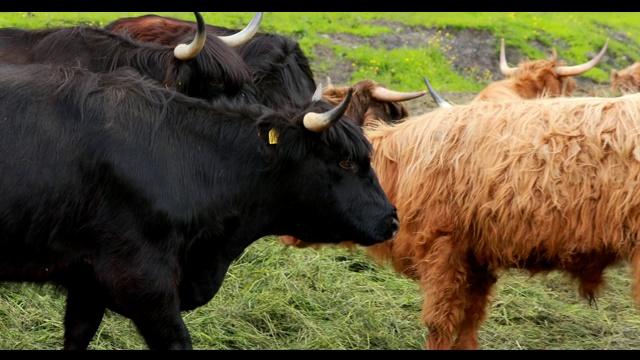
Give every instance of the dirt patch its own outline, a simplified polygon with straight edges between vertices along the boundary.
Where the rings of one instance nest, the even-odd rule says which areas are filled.
[[[408,26],[390,21],[377,20],[371,24],[389,27],[392,32],[373,37],[365,37],[341,33],[327,34],[321,35],[339,45],[356,48],[362,45],[390,50],[402,47],[421,48],[430,41],[438,41],[446,56],[452,60],[453,69],[463,75],[479,75],[494,82],[504,78],[499,69],[499,39],[487,31],[474,29],[432,28],[421,26]],[[318,45],[312,51],[315,56],[312,65],[316,75],[316,80],[325,83],[329,76],[332,83],[341,85],[349,83],[353,68],[349,60],[336,56],[329,47]],[[595,82],[589,78],[575,77],[578,87],[574,96],[591,96],[607,93],[609,85]],[[407,103],[412,114],[435,108],[435,103],[428,95]],[[463,104],[468,102],[477,94],[460,92],[439,92],[442,97],[453,104]],[[506,56],[510,64],[516,64],[525,59],[523,55],[506,45]],[[333,64],[331,68],[322,71],[314,61]],[[603,61],[615,68],[621,68],[613,59],[605,56]],[[561,58],[561,50],[568,45],[559,42],[553,45],[558,51],[559,58]],[[545,44],[533,43],[543,53],[550,52]],[[614,36],[626,36],[623,34],[614,34]]]
[[[437,29],[418,26],[413,27],[385,21],[376,21],[374,25],[390,27],[392,33],[384,34],[374,37],[361,37],[356,35],[340,33],[322,35],[326,38],[339,45],[356,48],[361,45],[366,45],[373,48],[383,48],[387,51],[403,47],[418,49],[424,47],[429,41],[439,41],[441,49],[446,49],[446,54],[449,58],[453,58],[452,65],[455,70],[461,73],[467,73],[472,69],[476,69],[480,73],[491,73],[491,81],[500,79],[498,56],[494,51],[497,41],[488,31],[474,30]],[[315,55],[325,63],[327,59],[335,65],[324,74],[320,71],[317,75],[318,79],[325,79],[328,74],[332,79],[336,78],[335,83],[346,83],[349,79],[349,75],[352,70],[351,64],[346,60],[336,57],[332,50],[323,46],[319,46],[312,50]],[[508,53],[508,57],[512,55],[515,60],[519,57]]]

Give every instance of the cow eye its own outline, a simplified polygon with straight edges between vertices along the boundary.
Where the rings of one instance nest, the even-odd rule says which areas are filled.
[[[355,172],[358,170],[358,166],[353,162],[351,160],[345,159],[343,159],[339,161],[340,168],[341,167],[346,170],[350,170],[354,172]]]

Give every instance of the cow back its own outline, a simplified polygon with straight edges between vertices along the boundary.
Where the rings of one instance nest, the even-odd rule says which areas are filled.
[[[257,91],[253,83],[249,70],[236,52],[214,36],[207,36],[208,46],[191,60],[180,60],[174,56],[174,46],[166,46],[153,43],[140,42],[125,34],[115,34],[100,28],[79,26],[40,30],[27,30],[10,28],[0,29],[0,38],[9,38],[7,46],[0,47],[0,59],[5,63],[11,64],[44,63],[83,67],[95,72],[108,72],[120,67],[132,67],[143,75],[158,81],[162,85],[190,96],[211,100],[220,97],[241,101],[256,101]],[[182,43],[192,41],[184,37]]]
[[[277,108],[292,104],[303,104],[311,98],[316,88],[314,77],[309,61],[297,42],[285,36],[266,33],[257,33],[246,43],[235,49],[249,67],[254,81],[259,90],[260,102],[264,105]],[[176,45],[186,36],[191,36],[196,27],[195,23],[178,19],[153,15],[147,15],[143,17],[118,19],[105,27],[108,31],[119,33],[126,33],[138,40],[167,45]],[[207,32],[214,36],[227,36],[237,33],[239,30],[219,26],[207,25]]]

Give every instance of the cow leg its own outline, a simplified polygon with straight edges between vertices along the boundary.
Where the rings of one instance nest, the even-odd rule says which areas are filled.
[[[96,332],[103,318],[106,306],[96,294],[95,288],[89,287],[83,289],[72,287],[68,289],[64,325],[65,330],[64,337],[64,349],[71,350],[85,350]]]
[[[452,349],[463,350],[474,350],[479,349],[478,330],[487,318],[487,310],[498,278],[485,267],[477,266],[473,266],[467,275],[467,281],[468,285],[464,311],[464,318],[457,329],[458,335]]]
[[[636,246],[634,250],[632,251],[630,265],[631,265],[632,285],[632,294],[635,301],[636,308],[640,308],[640,246]]]
[[[576,271],[569,271],[573,278],[578,279],[579,283],[579,295],[589,301],[589,305],[597,309],[596,298],[605,286],[605,280],[603,276],[604,266],[600,267],[592,266],[588,268],[580,269]]]
[[[180,299],[173,265],[175,262],[172,258],[162,257],[162,250],[154,257],[154,249],[147,248],[143,251],[149,263],[130,268],[125,266],[126,262],[120,263],[119,271],[111,273],[109,287],[115,289],[113,298],[116,311],[132,320],[149,348],[153,350],[192,349],[191,339],[187,328],[181,316]]]
[[[423,261],[418,264],[418,272],[421,276],[420,284],[425,293],[422,311],[423,321],[428,328],[429,332],[425,347],[432,350],[452,349],[452,339],[464,318],[465,291],[468,265],[465,261],[466,257],[456,253],[452,245],[456,241],[450,236],[440,236],[434,240],[431,248]]]
[[[142,297],[134,303],[140,304],[129,315],[150,349],[155,350],[181,350],[192,349],[191,339],[187,328],[181,316],[179,297],[175,291],[160,292],[156,292]]]

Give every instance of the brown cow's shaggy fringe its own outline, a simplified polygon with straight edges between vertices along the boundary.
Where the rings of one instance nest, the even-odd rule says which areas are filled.
[[[564,272],[577,281],[579,293],[592,302],[605,286],[603,270],[614,263],[630,261],[634,278],[633,295],[640,306],[640,250],[636,247],[640,225],[640,94],[614,98],[552,98],[498,102],[478,101],[449,108],[443,108],[393,124],[374,122],[364,128],[374,148],[372,162],[381,184],[393,204],[397,207],[401,225],[398,235],[390,241],[368,247],[366,252],[380,263],[391,263],[395,271],[418,281],[424,294],[423,320],[430,331],[425,347],[429,349],[478,349],[478,329],[487,318],[487,311],[501,270],[522,269],[534,274],[556,270]],[[302,248],[305,244],[283,235],[282,241]]]
[[[634,93],[640,91],[640,62],[634,62],[633,64],[622,70],[618,71],[615,69],[611,69],[610,76],[611,89],[615,91],[619,91],[622,93]]]
[[[499,270],[513,268],[529,270],[532,274],[553,270],[565,271],[578,281],[580,294],[589,299],[594,299],[604,286],[603,271],[609,265],[624,260],[631,260],[635,279],[633,292],[640,305],[640,257],[636,247],[640,222],[640,95],[620,98],[563,98],[496,103],[484,102],[442,109],[411,118],[395,126],[380,123],[371,125],[365,132],[375,148],[373,163],[385,191],[398,210],[402,225],[399,233],[392,241],[367,248],[368,253],[380,262],[391,261],[395,270],[419,281],[424,292],[423,319],[429,330],[428,349],[454,348],[466,349],[478,347],[477,331],[486,317],[486,312]]]

